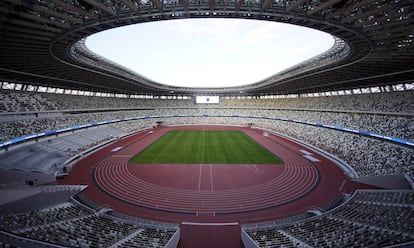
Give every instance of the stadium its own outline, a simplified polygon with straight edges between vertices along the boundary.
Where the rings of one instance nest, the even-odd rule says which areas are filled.
[[[327,247],[414,247],[414,9],[411,0],[262,0],[207,1],[167,0],[5,0],[0,3],[1,22],[0,55],[0,247]],[[334,44],[329,50],[260,81],[233,87],[179,87],[156,82],[93,52],[84,44],[88,36],[106,30],[129,25],[192,18],[246,19],[292,24],[322,31],[333,36]]]

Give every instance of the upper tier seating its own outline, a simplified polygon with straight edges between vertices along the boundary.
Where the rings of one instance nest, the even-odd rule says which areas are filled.
[[[220,103],[212,105],[213,107],[238,108],[271,108],[275,109],[334,110],[359,111],[406,113],[414,113],[414,91],[409,91],[395,92],[373,93],[369,94],[332,96],[288,98],[260,99],[251,99],[225,98],[221,99]],[[200,105],[196,105],[192,99],[151,99],[129,98],[100,97],[45,93],[40,93],[6,90],[0,90],[0,112],[25,112],[34,111],[88,109],[124,108],[149,108],[172,107],[200,107]]]

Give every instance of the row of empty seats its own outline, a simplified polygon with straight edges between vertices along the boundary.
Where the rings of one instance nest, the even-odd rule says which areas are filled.
[[[268,223],[245,226],[243,229],[250,237],[258,247],[369,247],[382,247],[410,242],[414,242],[414,236],[412,228],[414,225],[414,191],[357,191],[353,197],[347,202],[341,206],[333,210],[327,212],[319,216],[312,217],[306,220],[301,220],[291,223],[283,223],[272,226]],[[389,202],[389,197],[395,198],[395,202]],[[403,207],[406,211],[401,211]]]
[[[403,147],[379,140],[371,139],[348,133],[328,129],[288,122],[277,122],[265,120],[258,123],[258,127],[264,127],[274,131],[282,133],[298,139],[315,146],[336,156],[349,164],[355,169],[359,176],[372,176],[406,174],[414,178],[414,164],[412,148]]]
[[[0,215],[0,220],[2,224],[1,230],[23,237],[53,244],[71,247],[108,247],[115,244],[119,247],[164,247],[172,237],[177,230],[177,226],[171,225],[158,227],[153,224],[153,226],[143,225],[136,221],[113,217],[105,213],[105,208],[97,212],[72,202],[66,202],[49,208],[18,213],[12,213]]]
[[[282,133],[299,139],[324,150],[338,157],[354,167],[357,172],[360,176],[372,176],[383,175],[406,174],[412,177],[414,176],[414,169],[412,155],[412,149],[399,146],[386,142],[378,140],[365,138],[357,135],[318,127],[289,122],[260,119],[239,118],[231,117],[174,117],[170,118],[145,119],[141,120],[118,123],[112,125],[114,132],[125,133],[147,127],[155,126],[157,121],[163,122],[166,125],[221,124],[236,125],[253,123],[255,127],[259,127]],[[142,116],[149,113],[145,111],[133,111],[132,113],[128,112],[107,113],[95,114],[95,117],[101,117],[96,121],[107,118],[110,119],[121,118],[128,114],[135,116]],[[409,136],[414,137],[412,133],[414,129],[407,126],[405,128],[401,127],[401,136]],[[58,150],[60,138],[51,143],[52,148],[56,147]],[[71,156],[80,151],[77,149],[71,149],[71,151],[67,151]],[[183,114],[187,114],[192,111],[187,109],[182,111]],[[155,114],[168,114],[169,111],[162,112],[161,110]],[[75,116],[70,120],[74,122],[79,121]],[[211,114],[215,113],[215,110],[209,109]],[[66,140],[63,136],[61,140]],[[331,118],[336,120],[333,115]]]
[[[127,111],[98,112],[86,114],[71,114],[63,115],[52,118],[35,118],[31,120],[0,122],[0,129],[4,135],[3,140],[45,131],[89,123],[132,116],[188,114],[235,115],[273,116],[304,120],[364,130],[411,140],[414,135],[414,122],[412,117],[395,115],[310,111],[310,109],[334,109],[340,106],[353,106],[366,98],[373,103],[380,103],[390,107],[386,111],[394,112],[402,109],[390,108],[397,103],[404,105],[407,111],[412,113],[413,91],[400,92],[311,98],[268,99],[225,99],[218,105],[208,105],[211,107],[195,106],[189,99],[183,100],[107,98],[38,93],[45,99],[52,101],[62,101],[61,105],[69,109],[83,106],[91,109],[95,107],[116,107],[151,106],[151,108],[141,110]],[[118,131],[126,133],[148,127],[155,126],[157,121],[172,125],[181,124],[242,124],[253,123],[255,127],[264,128],[292,136],[329,152],[352,165],[360,176],[390,175],[406,173],[413,178],[414,170],[412,155],[412,149],[398,146],[388,143],[338,131],[289,122],[260,119],[224,117],[190,118],[160,118],[118,123],[113,125]],[[72,156],[106,139],[105,137],[94,141],[90,140],[82,145],[77,146],[76,141],[66,141],[63,136],[51,142],[48,149],[59,149]],[[288,107],[303,107],[306,111],[278,109],[284,104]],[[78,106],[65,105],[65,102],[82,105]],[[131,102],[143,104],[130,106]],[[79,99],[79,103],[73,100],[74,98]],[[314,102],[307,107],[307,102]],[[251,106],[261,106],[256,109]],[[365,110],[371,111],[376,109],[374,108]],[[26,94],[21,91],[17,94]],[[321,104],[317,106],[319,100]]]
[[[22,112],[39,111],[56,110],[58,107],[55,102],[51,101],[43,94],[33,92],[17,91],[4,90],[0,90],[0,112]]]
[[[68,172],[65,163],[71,157],[87,151],[99,145],[104,144],[118,137],[125,135],[126,134],[117,128],[107,125],[108,126],[97,127],[79,131],[74,133],[62,134],[58,137],[50,136],[47,140],[39,141],[34,144],[16,149],[0,154],[0,168],[7,169],[12,169],[24,171],[35,171],[47,174],[59,174]]]
[[[4,169],[26,171],[32,171],[39,172],[47,174],[54,174],[57,169],[69,156],[55,152],[49,152],[40,148],[33,146],[26,146],[19,149],[14,150],[6,153],[0,154],[0,168]]]
[[[411,140],[414,135],[414,122],[412,117],[406,116],[393,116],[349,113],[323,112],[287,110],[252,109],[234,108],[230,109],[222,108],[208,108],[204,109],[196,108],[161,108],[152,110],[104,112],[85,114],[76,114],[59,116],[51,118],[45,117],[41,117],[28,120],[23,120],[0,122],[0,127],[3,134],[3,140],[10,139],[51,130],[66,128],[72,126],[128,117],[141,116],[174,115],[174,114],[181,115],[193,114],[198,115],[223,115],[232,116],[236,115],[247,116],[259,116],[280,117],[299,120],[303,120],[359,130]],[[246,120],[245,122],[255,122],[255,119]],[[151,123],[156,123],[156,118]]]
[[[48,223],[57,222],[69,219],[76,218],[90,214],[88,210],[78,207],[72,203],[66,202],[52,207],[47,209],[37,210],[27,211],[29,212],[14,213],[0,216],[1,221],[3,226],[3,229],[11,231],[29,229],[38,226],[44,225]]]
[[[256,99],[222,98],[219,104],[215,105],[221,107],[280,108],[319,109],[387,112],[403,112],[412,113],[414,109],[413,91],[403,91],[399,92],[390,92],[331,96],[311,97],[286,98],[266,99]],[[0,112],[22,112],[33,111],[56,110],[84,109],[117,108],[158,107],[195,107],[194,99],[147,99],[125,98],[82,96],[61,94],[28,92],[22,91],[0,90],[3,99],[0,103]]]
[[[107,125],[109,126],[105,126],[84,130],[66,135],[63,135],[57,138],[52,139],[48,139],[47,141],[38,142],[35,146],[49,152],[56,152],[68,155],[73,156],[82,152],[90,148],[99,144],[117,137],[125,135],[124,132],[114,127]]]

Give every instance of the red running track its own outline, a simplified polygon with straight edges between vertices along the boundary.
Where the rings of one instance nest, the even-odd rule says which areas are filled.
[[[164,127],[141,133],[118,141],[88,156],[74,166],[68,177],[64,178],[60,183],[85,184],[89,186],[83,194],[97,204],[109,206],[119,212],[138,217],[161,221],[178,223],[185,222],[208,223],[219,223],[228,222],[241,224],[271,220],[293,216],[326,204],[338,196],[342,183],[347,180],[344,174],[334,163],[322,156],[294,142],[272,134],[267,137],[263,136],[263,132],[256,129],[236,127],[196,126],[192,127]],[[175,129],[236,129],[241,130],[285,161],[283,165],[211,165],[207,164],[185,165],[145,165],[127,164],[128,159],[153,142],[166,132]],[[189,247],[203,243],[208,247],[208,234],[204,240],[197,238],[198,243],[194,243],[190,233],[181,232],[180,247]],[[303,151],[308,152],[315,161],[305,158]],[[233,233],[234,237],[240,239],[240,233]]]
[[[157,183],[164,180],[154,178],[149,182],[140,177],[149,174],[144,171],[134,174],[130,167],[137,167],[141,165],[129,165],[128,160],[143,148],[138,145],[132,144],[123,152],[117,152],[97,164],[95,171],[95,179],[100,188],[109,194],[121,200],[141,207],[172,212],[197,214],[202,213],[218,214],[223,213],[232,213],[261,210],[282,205],[302,197],[312,190],[317,185],[319,177],[317,169],[310,161],[301,156],[297,156],[290,150],[277,144],[272,144],[271,150],[284,161],[284,165],[252,165],[246,169],[244,165],[232,166],[232,173],[238,174],[239,178],[234,178],[236,183],[233,187],[226,189],[218,189],[226,182],[226,178],[221,171],[226,165],[199,164],[189,165],[196,169],[187,175],[179,177],[176,172],[185,170],[189,167],[180,164],[152,166],[159,170],[167,170],[169,174],[165,181],[169,182],[169,186],[162,186]],[[252,170],[265,170],[271,172],[272,178],[266,182],[247,186],[242,179],[252,177]],[[166,133],[168,129],[159,130],[157,135],[149,135],[140,142],[154,141],[160,135]],[[187,181],[194,181],[198,181],[198,186],[180,190],[177,185],[188,184]],[[253,138],[258,138],[256,130],[248,129],[244,131]],[[278,174],[268,169],[273,167],[279,169]]]

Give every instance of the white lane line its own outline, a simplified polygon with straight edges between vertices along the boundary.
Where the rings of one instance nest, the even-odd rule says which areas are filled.
[[[210,177],[211,187],[211,191],[214,191],[213,181],[212,170],[212,166],[210,163]]]
[[[239,222],[235,222],[219,223],[205,223],[189,222],[181,222],[182,225],[188,225],[205,226],[224,226],[235,225],[239,225]]]
[[[201,181],[202,167],[200,166],[202,166],[200,163],[199,168],[199,176],[198,191],[202,190],[201,189]]]

